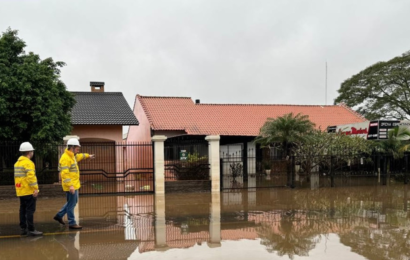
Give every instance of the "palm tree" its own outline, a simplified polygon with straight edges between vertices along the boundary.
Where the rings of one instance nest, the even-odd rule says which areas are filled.
[[[392,129],[388,132],[388,139],[383,141],[379,143],[379,147],[381,151],[388,154],[393,156],[395,158],[399,158],[403,156],[403,152],[409,150],[410,146],[406,141],[410,139],[410,132],[409,128],[401,126],[399,126]]]
[[[289,113],[281,117],[275,118],[268,118],[267,120],[260,130],[259,136],[255,137],[255,143],[260,143],[264,148],[273,144],[279,144],[279,146],[284,152],[284,156],[288,159],[291,154],[291,149],[294,143],[298,142],[302,142],[307,139],[307,134],[314,129],[315,124],[310,121],[308,115],[303,115],[298,113],[295,117],[293,113]],[[288,162],[287,172],[288,178],[288,185],[291,186],[291,180],[289,164]]]
[[[379,152],[381,152],[385,154],[387,160],[386,163],[388,168],[387,171],[387,180],[391,179],[390,178],[390,165],[391,161],[390,157],[394,159],[402,158],[404,156],[404,152],[408,151],[410,147],[408,140],[410,139],[410,131],[408,127],[403,126],[399,126],[392,129],[388,132],[388,139],[382,141],[378,143]]]

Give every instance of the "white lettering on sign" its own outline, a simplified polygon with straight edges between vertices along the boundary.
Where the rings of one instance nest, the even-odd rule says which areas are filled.
[[[410,126],[410,121],[406,120],[404,120],[400,122],[399,125],[402,126]]]
[[[366,139],[367,138],[369,123],[369,121],[364,121],[366,122],[361,122],[352,124],[340,125],[336,127],[336,132],[347,135],[352,135],[361,137]]]

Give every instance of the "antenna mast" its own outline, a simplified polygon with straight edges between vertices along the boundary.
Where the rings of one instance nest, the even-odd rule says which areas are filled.
[[[325,105],[327,105],[327,62],[326,60],[325,67]]]

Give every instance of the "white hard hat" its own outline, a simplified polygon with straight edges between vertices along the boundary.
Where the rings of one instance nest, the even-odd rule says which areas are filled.
[[[68,140],[67,145],[76,146],[81,146],[78,140],[79,139],[73,138],[72,138]]]
[[[32,145],[28,142],[23,142],[20,146],[19,152],[20,150],[20,152],[33,151],[35,150]]]

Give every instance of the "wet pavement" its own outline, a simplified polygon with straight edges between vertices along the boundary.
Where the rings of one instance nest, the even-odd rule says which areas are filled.
[[[163,196],[147,195],[123,196],[81,196],[76,211],[79,223],[85,228],[81,231],[70,231],[52,219],[55,214],[64,203],[64,198],[39,198],[35,215],[36,228],[46,233],[43,237],[33,237],[19,238],[18,213],[19,203],[18,199],[0,200],[0,259],[197,259],[352,259],[410,259],[410,217],[408,213],[410,193],[407,186],[400,186],[337,188],[321,189],[312,191],[307,189],[265,189],[233,190],[219,194],[201,193],[180,193]]]

